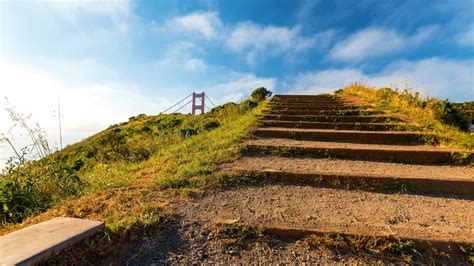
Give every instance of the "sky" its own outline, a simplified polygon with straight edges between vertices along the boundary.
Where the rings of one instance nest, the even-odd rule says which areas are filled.
[[[311,94],[330,92],[357,81],[374,86],[411,88],[429,97],[447,98],[458,102],[474,100],[474,1],[470,0],[395,0],[391,1],[365,0],[300,1],[294,0],[175,0],[125,0],[121,1],[41,0],[0,0],[0,133],[7,134],[12,123],[4,109],[7,104],[5,98],[22,113],[31,114],[30,123],[39,123],[45,130],[53,146],[58,144],[58,101],[61,105],[64,143],[70,144],[131,116],[142,113],[157,114],[192,92],[205,91],[216,104],[242,100],[254,89],[261,86],[271,89],[274,93]],[[20,147],[28,141],[16,131],[9,133]],[[9,152],[5,144],[0,144],[0,162]]]

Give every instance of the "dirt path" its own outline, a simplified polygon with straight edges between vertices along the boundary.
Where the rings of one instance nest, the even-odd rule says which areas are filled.
[[[259,188],[248,188],[210,193],[202,198],[177,204],[174,208],[177,215],[176,223],[152,238],[143,239],[140,246],[136,247],[132,254],[125,263],[133,265],[192,264],[261,264],[274,263],[293,264],[298,263],[339,264],[343,265],[358,264],[384,265],[391,263],[401,264],[405,263],[400,257],[380,254],[356,253],[346,250],[340,250],[324,246],[314,247],[310,239],[281,238],[268,235],[249,239],[240,243],[232,243],[233,239],[226,239],[219,235],[218,226],[214,223],[224,217],[234,218],[237,214],[244,214],[243,220],[258,219],[265,216],[265,212],[271,212],[279,208],[281,214],[292,209],[282,203],[289,198],[293,198],[295,191],[306,190],[302,187],[267,186]],[[266,215],[267,219],[274,215]]]
[[[204,198],[186,206],[184,211],[191,216],[203,221],[214,222],[218,220],[239,219],[245,223],[261,225],[275,225],[287,227],[317,229],[330,232],[332,231],[355,234],[371,235],[375,233],[410,238],[455,240],[469,242],[474,242],[474,209],[474,201],[460,199],[440,198],[425,196],[401,194],[387,194],[359,191],[352,191],[304,186],[268,185],[261,187],[253,187],[221,192]]]

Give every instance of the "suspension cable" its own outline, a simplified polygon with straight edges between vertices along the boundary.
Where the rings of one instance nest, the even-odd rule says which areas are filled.
[[[192,93],[190,94],[175,104],[164,111],[162,112],[159,113],[162,114],[168,111],[181,103],[188,98],[194,94]],[[191,101],[185,104],[186,105],[192,101],[191,99]],[[182,107],[179,109],[178,109],[179,111]]]
[[[178,109],[173,112],[174,113],[178,112],[179,111],[183,108],[185,107],[192,102],[192,99]]]
[[[212,101],[207,95],[206,93],[205,96],[210,102],[213,106],[214,108],[216,106]]]

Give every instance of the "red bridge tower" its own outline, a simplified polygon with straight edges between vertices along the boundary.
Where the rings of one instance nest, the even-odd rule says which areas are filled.
[[[195,115],[196,113],[196,111],[200,110],[200,114],[203,114],[205,111],[205,98],[206,96],[204,92],[200,93],[195,93],[195,91],[192,95],[192,114]]]

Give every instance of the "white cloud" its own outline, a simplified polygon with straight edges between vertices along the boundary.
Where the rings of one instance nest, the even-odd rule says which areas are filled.
[[[259,87],[264,87],[270,90],[274,90],[277,85],[277,78],[263,78],[257,77],[253,74],[247,73],[238,73],[233,75],[229,79],[229,81],[210,86],[210,92],[216,91],[216,94],[225,95],[223,98],[217,101],[219,103],[223,103],[227,102],[232,101],[236,102],[249,97],[251,92],[255,89]]]
[[[461,61],[438,58],[430,58],[417,61],[400,61],[385,68],[381,74],[370,77],[376,85],[389,85],[389,82],[394,83],[409,82],[410,86],[427,96],[433,97],[448,98],[455,101],[470,101],[474,100],[474,61],[470,60]]]
[[[239,102],[245,100],[248,96],[241,92],[242,93],[234,93],[228,94],[222,98],[222,99],[218,101],[219,103],[234,102]]]
[[[399,52],[406,48],[413,48],[431,37],[437,30],[437,26],[430,26],[419,28],[415,34],[411,36],[407,36],[394,31],[382,28],[371,27],[355,33],[343,40],[337,43],[330,51],[330,58],[341,61],[352,62],[358,62],[367,59],[375,58]]]
[[[192,55],[198,51],[199,53],[199,48],[190,42],[185,42],[181,41],[173,44],[169,46],[163,57],[154,63],[153,65],[156,69],[161,70],[175,71],[180,71],[184,70],[190,72],[197,71],[201,71],[207,69],[207,64],[201,59]]]
[[[116,16],[129,15],[131,11],[131,0],[107,0],[103,1],[97,0],[90,1],[84,0],[64,0],[60,1],[46,0],[37,0],[38,3],[50,10],[60,15],[65,16],[72,17],[84,14],[107,16]]]
[[[330,39],[332,39],[333,35],[332,31],[323,32],[309,37],[302,36],[300,27],[295,27],[291,28],[287,27],[280,27],[271,25],[267,26],[261,26],[248,21],[237,25],[231,32],[226,41],[226,46],[232,51],[246,54],[248,63],[255,63],[256,57],[262,54],[276,55],[300,52],[307,50],[319,44],[327,44]]]
[[[218,31],[222,24],[216,12],[195,12],[186,15],[175,17],[166,23],[166,28],[171,31],[174,31],[178,30],[186,32],[193,32],[197,33],[201,35],[207,39],[212,39],[218,37]]]
[[[351,83],[364,80],[366,77],[362,72],[356,69],[349,68],[345,69],[333,69],[325,70],[317,72],[310,72],[297,75],[288,87],[291,90],[290,94],[293,93],[309,94],[316,93],[332,93],[334,90],[339,89]]]
[[[474,24],[473,24],[464,32],[456,36],[456,42],[461,45],[466,46],[474,46]]]
[[[472,60],[460,61],[437,58],[431,58],[417,61],[399,61],[388,66],[378,73],[368,74],[356,68],[336,69],[332,69],[301,74],[296,76],[286,87],[292,91],[289,93],[299,93],[303,94],[332,92],[354,82],[363,82],[374,86],[403,87],[407,84],[412,88],[426,96],[444,98],[448,98],[455,101],[472,101],[474,97],[474,70],[472,67],[474,63]]]
[[[196,12],[174,17],[165,22],[164,26],[154,26],[153,30],[158,33],[164,35],[186,33],[185,37],[196,35],[222,43],[231,51],[239,54],[243,54],[249,64],[254,64],[258,57],[296,54],[314,48],[322,49],[328,46],[332,40],[335,34],[332,30],[323,31],[312,35],[304,36],[301,31],[301,27],[282,27],[271,25],[263,26],[249,21],[232,26],[223,24],[219,17],[217,12]]]
[[[187,71],[197,71],[206,69],[207,66],[206,65],[201,59],[195,58],[191,58],[185,63],[184,68]]]
[[[265,87],[271,90],[276,87],[277,80],[274,78],[259,78],[252,74],[239,74],[239,76],[235,78],[231,81],[213,86],[213,90],[214,89],[221,91],[231,92],[236,91],[245,91],[249,92],[258,87]]]
[[[27,7],[36,10],[40,7],[43,11],[47,11],[46,15],[52,17],[57,17],[61,18],[61,21],[55,23],[63,23],[66,21],[71,24],[75,25],[76,29],[80,29],[95,19],[108,20],[114,25],[113,29],[102,28],[102,31],[111,31],[123,34],[128,32],[132,23],[133,13],[133,4],[132,0],[59,0],[35,0],[26,2],[30,5],[37,4],[36,8],[35,6]],[[104,38],[99,35],[100,40]],[[110,34],[110,32],[105,32],[105,34]],[[89,37],[88,35],[81,37]]]

